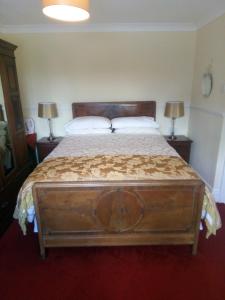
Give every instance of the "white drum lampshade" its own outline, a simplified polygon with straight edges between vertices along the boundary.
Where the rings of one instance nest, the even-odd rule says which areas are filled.
[[[86,20],[90,17],[89,10],[89,0],[42,0],[43,8],[43,13],[48,17],[62,21],[71,22],[77,22]]]

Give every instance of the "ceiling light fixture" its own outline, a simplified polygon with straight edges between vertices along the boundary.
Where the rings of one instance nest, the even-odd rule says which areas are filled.
[[[43,13],[47,16],[61,21],[72,22],[83,21],[88,19],[90,15],[89,14],[88,9],[89,11],[89,0],[42,0],[43,8]]]

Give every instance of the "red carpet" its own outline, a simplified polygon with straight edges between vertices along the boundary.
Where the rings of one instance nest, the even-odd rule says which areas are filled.
[[[30,234],[24,237],[21,233],[16,221],[0,240],[0,299],[27,299],[31,300],[56,299],[95,300],[93,299],[106,300],[146,299],[151,300],[195,300],[225,300],[225,226],[218,232],[217,236],[206,240],[203,232],[201,232],[198,255],[195,257],[191,256],[191,251],[188,246],[170,247],[160,246],[154,247],[88,248],[50,249],[46,260],[42,261],[39,256],[38,244],[36,235]],[[222,218],[225,222],[225,205],[219,205]]]

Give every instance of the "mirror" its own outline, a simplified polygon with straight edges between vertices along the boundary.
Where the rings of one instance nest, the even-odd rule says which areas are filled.
[[[9,134],[7,116],[5,107],[3,91],[1,77],[0,80],[0,163],[2,164],[2,168],[5,175],[8,175],[14,168],[13,150],[12,149],[11,142]]]
[[[204,75],[203,73],[202,82],[202,95],[205,97],[209,97],[212,91],[213,85],[213,78],[211,73],[205,73]]]

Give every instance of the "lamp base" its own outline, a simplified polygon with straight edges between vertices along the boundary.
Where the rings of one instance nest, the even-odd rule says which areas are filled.
[[[51,142],[54,141],[56,138],[54,136],[50,136],[46,139],[49,139],[47,140]]]
[[[174,135],[171,135],[167,138],[170,140],[176,140],[178,138]]]
[[[48,121],[49,125],[49,129],[50,133],[48,139],[48,141],[52,142],[55,138],[53,134],[52,125],[52,121],[49,117]]]

